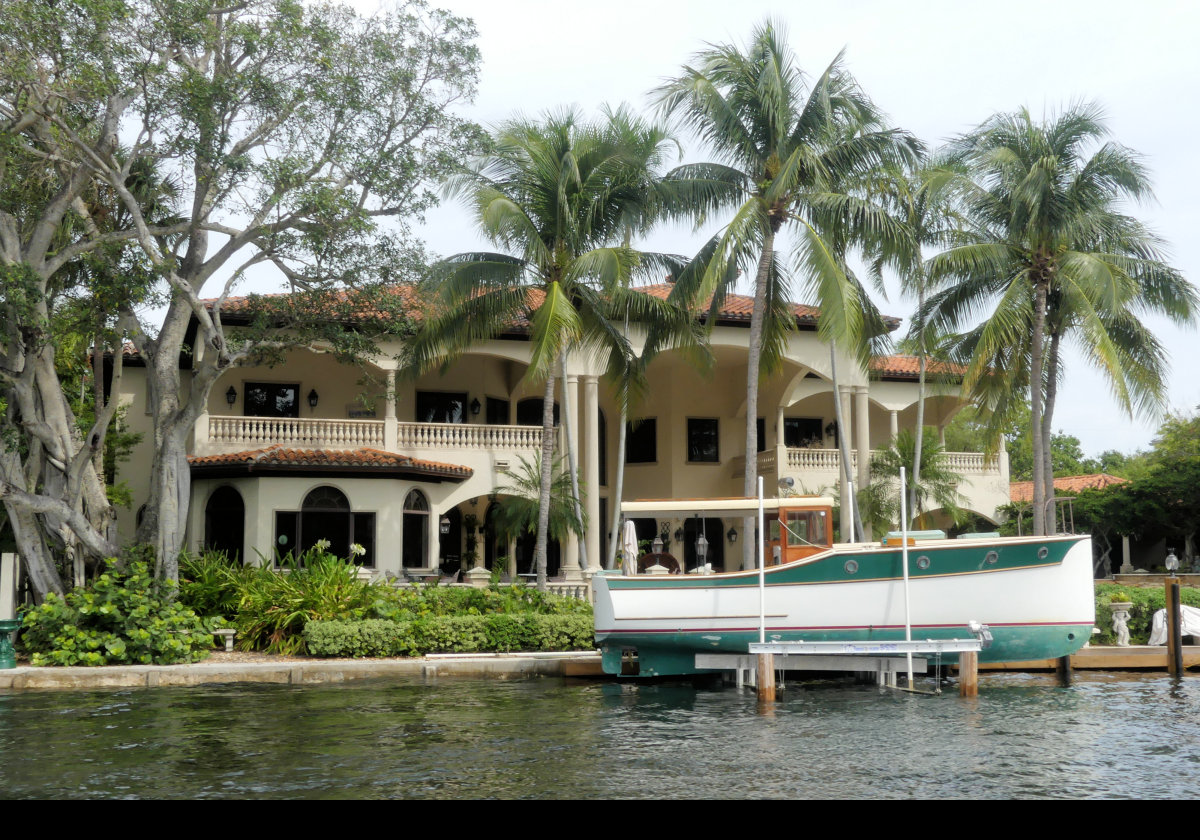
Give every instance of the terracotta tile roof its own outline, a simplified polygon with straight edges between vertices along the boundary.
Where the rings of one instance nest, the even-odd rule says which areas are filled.
[[[1103,473],[1095,474],[1059,477],[1054,480],[1055,493],[1075,493],[1087,489],[1101,489],[1109,486],[1127,483],[1129,480]],[[1010,482],[1010,497],[1012,502],[1030,502],[1033,498],[1033,481],[1028,481]]]
[[[869,365],[869,371],[880,376],[917,379],[919,375],[919,356],[913,355],[891,355],[872,358]],[[928,376],[956,376],[961,377],[967,369],[959,365],[928,359],[926,367]]]
[[[754,299],[750,296],[734,294],[728,294],[725,298],[718,317],[725,320],[742,321],[750,322],[752,316]],[[819,316],[819,308],[802,304],[792,304],[792,310],[799,322],[812,325],[817,323]],[[666,300],[674,286],[671,282],[638,287],[640,291],[662,300]],[[706,313],[711,303],[711,297],[703,303],[702,311]]]
[[[189,456],[188,460],[193,470],[208,471],[225,467],[244,467],[250,472],[281,468],[297,470],[312,469],[327,471],[343,469],[351,471],[420,474],[443,478],[464,479],[473,475],[473,470],[466,466],[416,459],[406,455],[369,448],[347,450],[295,449],[274,445],[263,449],[207,456]]]
[[[750,323],[753,307],[753,298],[745,295],[731,294],[726,296],[718,316],[721,320]],[[420,297],[414,286],[397,284],[391,288],[401,297],[405,310],[418,323],[427,311],[428,302]],[[254,302],[265,301],[286,297],[286,293],[248,297],[230,297],[222,304],[222,313],[229,315],[247,314],[252,311]],[[800,324],[816,325],[819,318],[819,308],[803,304],[792,304],[792,310]],[[663,300],[667,298],[673,287],[673,283],[666,282],[639,287],[639,291]],[[528,296],[529,310],[537,310],[544,295],[540,290],[531,290]],[[520,331],[527,331],[530,325],[528,319],[522,316],[515,319],[510,328]],[[887,316],[886,321],[892,330],[899,326],[900,319]],[[344,301],[349,292],[337,292],[337,300]],[[211,309],[216,300],[208,299],[202,302]],[[702,308],[706,312],[711,299]]]

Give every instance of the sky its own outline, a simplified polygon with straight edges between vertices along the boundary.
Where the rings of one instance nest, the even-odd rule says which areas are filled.
[[[985,3],[849,0],[837,3],[687,2],[609,0],[601,4],[526,0],[431,0],[431,4],[475,20],[483,61],[478,96],[461,114],[489,127],[519,113],[530,116],[571,104],[594,116],[601,105],[625,103],[650,114],[648,92],[673,74],[705,43],[744,42],[755,25],[770,17],[783,26],[802,69],[818,75],[843,48],[847,68],[892,120],[933,147],[1000,112],[1026,107],[1036,116],[1053,113],[1076,101],[1095,101],[1103,107],[1113,139],[1143,154],[1154,180],[1157,201],[1131,210],[1168,242],[1170,261],[1194,283],[1200,282],[1200,194],[1196,149],[1200,126],[1196,87],[1200,80],[1200,54],[1192,42],[1200,26],[1200,5],[1187,2],[1027,2]],[[1055,427],[1079,438],[1088,456],[1110,449],[1128,452],[1149,447],[1159,418],[1124,416],[1101,376],[1072,348],[1055,415]],[[1157,319],[1149,321],[1170,355],[1169,409],[1190,412],[1200,405],[1200,334]],[[432,251],[443,255],[480,248],[468,213],[452,203],[433,210],[419,230]],[[655,233],[642,247],[679,253],[694,253],[705,234],[675,227]],[[907,318],[914,305],[894,293],[876,302],[885,313]],[[700,144],[685,141],[687,160],[707,159]],[[366,15],[379,7],[377,0],[354,0]]]

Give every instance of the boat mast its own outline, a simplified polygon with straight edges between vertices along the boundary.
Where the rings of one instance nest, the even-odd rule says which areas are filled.
[[[900,507],[902,558],[904,593],[905,619],[905,641],[911,643],[912,641],[910,603],[908,541],[906,498],[906,481],[905,466],[900,466]],[[907,655],[907,670],[908,688],[913,689],[913,657],[910,643]]]
[[[759,587],[760,627],[760,643],[765,643],[765,552],[764,548],[765,540],[764,503],[764,485],[762,476],[758,476],[758,547]]]

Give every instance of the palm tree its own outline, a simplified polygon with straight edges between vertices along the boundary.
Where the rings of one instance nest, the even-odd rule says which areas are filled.
[[[514,539],[536,532],[541,508],[541,473],[540,454],[532,462],[518,455],[520,465],[510,473],[508,483],[497,486],[493,494],[497,505],[495,525],[499,536],[505,539]],[[562,543],[571,535],[583,537],[586,524],[573,497],[573,489],[569,477],[560,462],[552,465],[552,476],[548,523],[548,538]]]
[[[711,298],[714,313],[732,284],[729,266],[735,264],[755,279],[748,355],[744,493],[752,496],[757,481],[756,422],[760,376],[778,367],[786,332],[795,325],[788,309],[788,275],[776,257],[776,238],[789,226],[797,230],[805,283],[821,308],[820,335],[865,360],[864,334],[870,333],[870,306],[860,285],[847,275],[842,249],[828,239],[831,231],[840,231],[849,241],[867,233],[885,238],[897,232],[886,215],[862,198],[844,190],[845,186],[913,147],[905,135],[886,126],[882,116],[843,66],[840,54],[810,87],[776,25],[769,21],[755,29],[747,45],[708,45],[681,74],[654,92],[659,106],[706,142],[718,158],[717,162],[680,166],[669,175],[671,181],[689,184],[685,193],[702,219],[715,211],[733,211],[732,219],[718,236],[709,270],[697,275],[695,284],[676,283],[676,294],[690,304]],[[747,540],[745,564],[749,566],[751,547]]]
[[[918,358],[917,414],[911,466],[908,510],[917,509],[916,493],[921,481],[927,366],[931,343],[938,343],[939,336],[930,336],[930,327],[919,315],[925,311],[930,282],[922,248],[944,245],[956,221],[947,186],[955,174],[943,161],[919,159],[888,165],[882,168],[874,188],[885,205],[908,230],[909,235],[898,249],[873,248],[871,269],[878,283],[882,286],[882,269],[886,263],[896,270],[902,292],[916,297],[918,317],[912,320],[906,341]]]
[[[626,316],[645,323],[663,323],[685,330],[686,314],[682,317],[664,302],[632,290],[629,282],[637,270],[676,271],[680,261],[637,251],[628,244],[628,231],[647,227],[669,194],[658,187],[660,169],[672,142],[665,132],[619,109],[597,123],[584,122],[572,111],[552,113],[537,121],[518,118],[501,125],[494,135],[494,149],[447,183],[447,193],[463,198],[473,208],[480,230],[505,253],[461,253],[442,262],[434,272],[437,307],[409,348],[411,370],[424,371],[507,328],[527,324],[531,337],[530,380],[544,380],[541,488],[535,553],[539,586],[544,587],[554,444],[553,410],[556,376],[569,349],[581,349],[607,359],[610,371],[619,373],[631,366],[631,343],[615,323]]]
[[[930,260],[930,272],[945,289],[929,301],[929,310],[947,325],[958,325],[994,303],[994,309],[972,335],[973,354],[964,385],[974,387],[989,375],[1010,386],[1028,383],[1034,456],[1034,532],[1041,535],[1053,530],[1053,520],[1046,521],[1046,501],[1054,497],[1049,445],[1057,383],[1061,375],[1060,347],[1064,338],[1074,337],[1093,363],[1106,373],[1118,403],[1127,411],[1159,408],[1163,395],[1163,356],[1161,347],[1140,321],[1148,313],[1160,313],[1181,324],[1192,319],[1200,301],[1193,286],[1163,260],[1160,240],[1138,222],[1120,211],[1123,201],[1149,199],[1153,195],[1146,170],[1136,153],[1105,139],[1107,134],[1099,107],[1081,103],[1039,124],[1026,110],[997,115],[951,144],[951,152],[969,174],[957,183],[968,224],[957,244]]]
[[[888,447],[876,452],[871,461],[871,483],[860,491],[861,505],[872,525],[884,529],[896,526],[900,519],[898,484],[901,467],[910,468],[917,460],[916,437],[912,431],[906,429],[901,431]],[[957,488],[964,478],[949,468],[942,446],[936,440],[925,444],[920,453],[922,479],[918,482],[911,472],[907,478],[909,497],[915,500],[907,512],[910,520],[910,527],[918,525],[925,514],[935,509],[943,509],[957,521],[962,517],[961,503],[963,499]]]

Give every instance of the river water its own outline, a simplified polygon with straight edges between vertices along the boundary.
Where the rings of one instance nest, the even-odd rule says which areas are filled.
[[[766,713],[749,690],[681,684],[640,685],[562,680],[490,681],[440,678],[434,682],[391,680],[316,687],[220,686],[91,692],[0,693],[0,796],[11,798],[752,798],[1194,798],[1200,791],[1200,676],[1175,681],[1164,675],[1082,674],[1066,689],[1044,675],[982,675],[980,698],[911,695],[840,681],[791,683]]]

